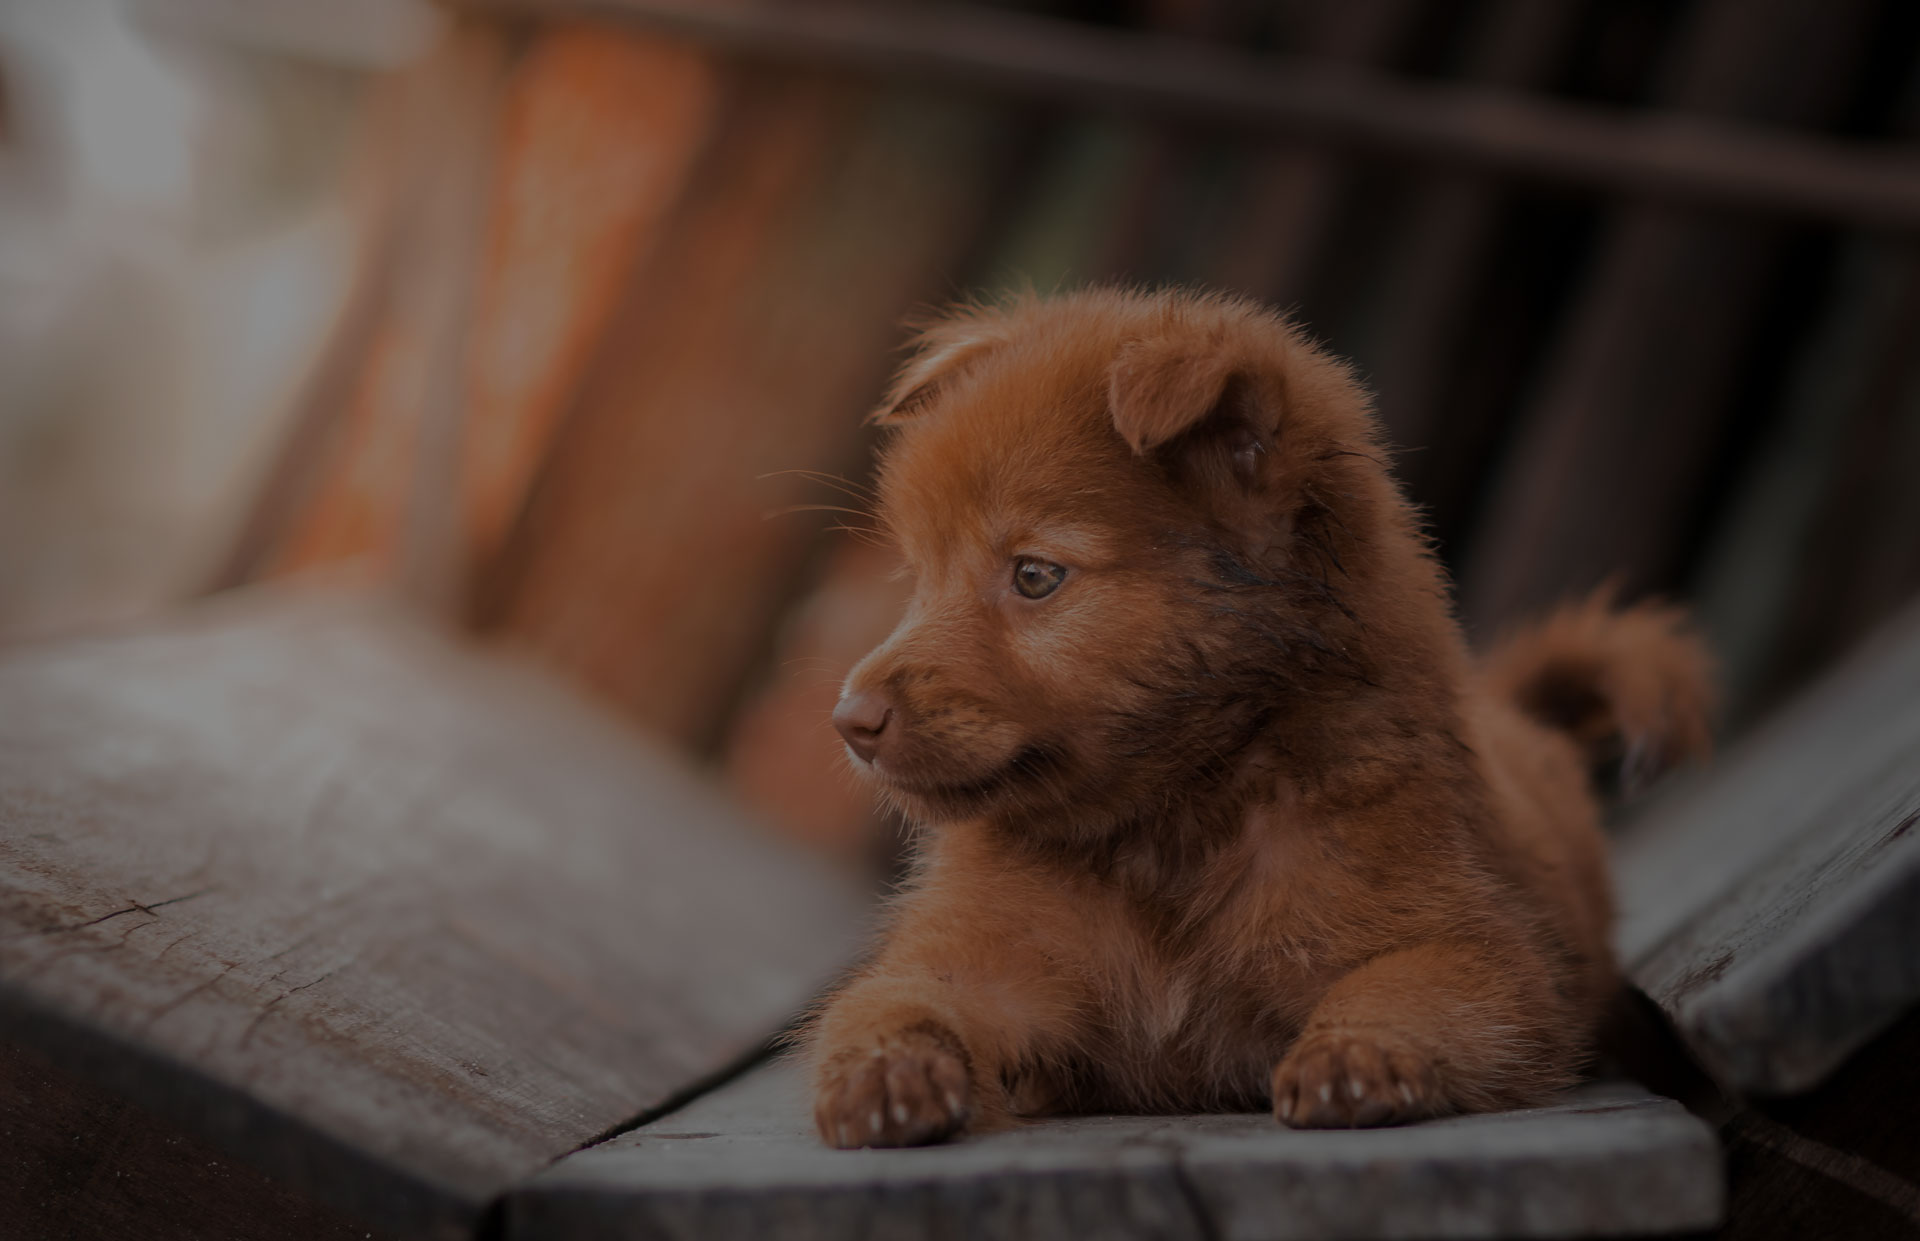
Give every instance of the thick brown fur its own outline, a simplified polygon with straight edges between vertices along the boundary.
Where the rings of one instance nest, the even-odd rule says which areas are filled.
[[[1367,399],[1346,368],[1268,310],[1222,296],[1104,290],[955,312],[928,329],[878,420],[895,427],[881,467],[881,516],[917,577],[906,619],[849,677],[847,688],[879,722],[869,772],[923,832],[915,874],[896,899],[876,958],[828,1002],[808,1033],[820,1134],[836,1146],[915,1144],[1046,1112],[1212,1110],[1267,1105],[1292,1126],[1370,1125],[1531,1103],[1576,1077],[1616,982],[1604,846],[1589,765],[1619,752],[1648,772],[1705,748],[1705,657],[1671,612],[1584,603],[1473,665],[1451,611],[1448,586],[1388,468]],[[1066,567],[1057,591],[1035,600],[1013,589],[1017,557]]]

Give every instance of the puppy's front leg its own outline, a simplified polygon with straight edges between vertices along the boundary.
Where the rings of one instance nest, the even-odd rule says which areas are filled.
[[[958,1027],[950,997],[936,979],[869,975],[838,996],[822,1018],[815,1040],[815,1121],[823,1141],[840,1148],[920,1145],[946,1139],[967,1125],[975,1106],[975,1058]]]
[[[1065,1038],[1066,1024],[1059,985],[1003,956],[998,968],[986,972],[945,964],[885,959],[838,995],[821,1016],[812,1041],[816,1125],[824,1142],[839,1147],[919,1145],[943,1140],[967,1128],[995,1128],[1009,1118],[1002,1070]]]
[[[1430,943],[1383,955],[1334,983],[1316,1006],[1304,1030],[1275,1069],[1271,1091],[1276,1118],[1298,1128],[1357,1127],[1396,1124],[1457,1111],[1477,1111],[1528,1103],[1572,1079],[1582,1052],[1581,1025],[1553,986],[1544,964],[1520,946],[1478,942]]]

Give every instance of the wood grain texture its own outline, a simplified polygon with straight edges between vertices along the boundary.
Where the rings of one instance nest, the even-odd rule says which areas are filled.
[[[490,1197],[552,1159],[653,1108],[750,1051],[796,1011],[846,957],[858,902],[805,860],[752,830],[679,764],[535,674],[467,650],[379,606],[334,598],[267,595],[224,599],[162,630],[18,650],[0,665],[0,1036],[22,1042],[305,1193],[396,1234],[464,1236]]]
[[[830,1151],[814,1137],[803,1081],[795,1066],[776,1063],[663,1120],[563,1161],[507,1201],[507,1241],[563,1241],[619,1235],[658,1238],[1016,1238],[1201,1238],[1554,1237],[1703,1229],[1720,1219],[1719,1156],[1709,1130],[1677,1105],[1616,1083],[1588,1086],[1545,1108],[1368,1131],[1289,1131],[1264,1115],[1087,1118],[1047,1122],[947,1146],[900,1150]]]
[[[1910,609],[1848,662],[1711,768],[1650,806],[1621,836],[1615,854],[1621,918],[1617,941],[1634,979],[1667,1013],[1707,1068],[1736,1090],[1766,1096],[1808,1090],[1920,1000],[1920,771],[1920,610]]]

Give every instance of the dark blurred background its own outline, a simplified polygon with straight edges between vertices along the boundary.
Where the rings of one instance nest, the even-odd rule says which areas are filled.
[[[0,38],[0,638],[20,641],[170,609],[211,591],[311,575],[394,586],[458,628],[531,652],[643,724],[722,766],[742,794],[790,832],[850,857],[869,848],[869,812],[825,720],[841,673],[890,627],[901,599],[862,510],[872,441],[863,426],[914,308],[963,295],[1111,280],[1224,286],[1289,307],[1369,381],[1476,639],[1603,580],[1692,604],[1724,663],[1729,730],[1744,728],[1920,589],[1920,158],[1920,7],[1909,0],[1213,0],[1023,5],[334,0],[5,0]]]

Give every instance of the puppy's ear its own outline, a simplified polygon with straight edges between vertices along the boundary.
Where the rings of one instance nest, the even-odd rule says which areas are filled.
[[[926,407],[941,389],[1004,342],[1003,326],[978,312],[964,312],[932,326],[918,337],[915,353],[900,370],[879,408],[868,419],[878,425],[891,425],[907,420]]]
[[[1246,488],[1256,487],[1265,474],[1266,458],[1274,446],[1275,423],[1256,376],[1218,342],[1176,336],[1136,339],[1122,346],[1109,373],[1109,399],[1115,427],[1137,455],[1173,455],[1195,481],[1224,483],[1231,479]]]

